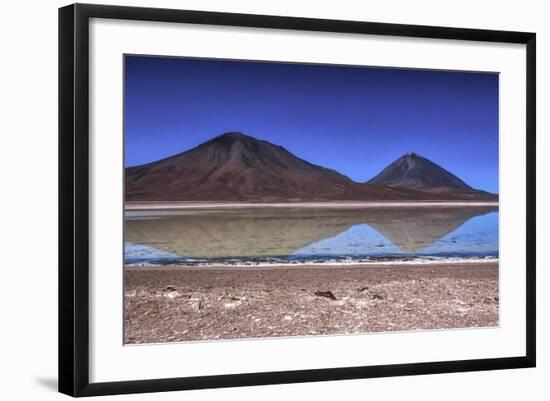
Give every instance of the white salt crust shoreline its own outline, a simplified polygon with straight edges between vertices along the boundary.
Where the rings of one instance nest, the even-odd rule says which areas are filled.
[[[338,208],[371,208],[416,207],[468,207],[491,206],[498,206],[500,202],[490,201],[485,202],[481,201],[470,202],[466,201],[448,202],[434,201],[412,202],[403,201],[399,202],[365,202],[344,201],[340,202],[317,202],[275,203],[223,202],[215,203],[217,202],[129,202],[125,203],[125,211],[170,210],[199,209],[236,208]]]
[[[473,264],[498,263],[500,259],[492,257],[486,258],[466,258],[424,259],[420,259],[400,261],[399,260],[377,261],[358,261],[352,260],[348,262],[339,262],[328,260],[324,262],[277,263],[253,263],[247,264],[199,263],[195,265],[169,264],[150,264],[146,263],[126,264],[125,267],[159,267],[169,269],[176,269],[180,268],[184,269],[201,268],[253,268],[257,267],[266,268],[293,268],[314,267],[319,268],[341,266],[345,267],[362,266],[368,266],[372,267],[381,266],[394,266],[437,265],[458,264],[462,265]]]

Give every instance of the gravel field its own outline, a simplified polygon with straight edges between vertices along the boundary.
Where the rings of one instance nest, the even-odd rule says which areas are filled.
[[[130,344],[265,337],[296,336],[414,330],[424,330],[499,326],[498,262],[482,263],[412,265],[368,265],[277,267],[227,267],[223,266],[191,267],[158,266],[126,267],[124,273],[125,295],[125,323],[124,342]]]

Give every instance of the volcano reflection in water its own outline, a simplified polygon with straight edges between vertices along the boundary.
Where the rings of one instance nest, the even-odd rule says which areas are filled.
[[[276,208],[226,209],[167,211],[128,212],[125,221],[126,263],[147,262],[147,253],[154,259],[154,253],[139,252],[140,245],[148,250],[155,249],[162,255],[173,255],[174,262],[195,259],[205,261],[220,261],[234,259],[242,261],[251,260],[319,260],[345,257],[360,258],[376,257],[457,256],[461,257],[498,256],[498,207],[447,207],[439,206],[431,208],[422,207],[366,208],[359,209],[345,208]]]

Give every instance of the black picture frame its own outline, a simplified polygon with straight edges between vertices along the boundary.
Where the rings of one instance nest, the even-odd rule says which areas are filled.
[[[72,396],[87,396],[227,387],[396,376],[535,367],[536,362],[535,255],[536,215],[535,195],[536,63],[536,37],[534,33],[424,26],[226,13],[98,5],[74,4],[59,9],[59,391]],[[527,235],[526,286],[526,351],[524,356],[489,359],[461,360],[391,365],[238,374],[95,383],[89,382],[89,220],[89,129],[89,90],[88,68],[89,54],[89,22],[91,18],[150,21],[330,32],[525,44],[526,48],[526,94],[527,204],[526,231]]]

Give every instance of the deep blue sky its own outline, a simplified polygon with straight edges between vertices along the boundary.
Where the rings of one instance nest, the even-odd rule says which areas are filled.
[[[294,64],[155,57],[125,56],[125,166],[132,166],[160,159],[189,149],[224,132],[237,131],[283,146],[296,155],[313,163],[334,169],[359,182],[367,181],[396,159],[408,152],[415,152],[441,165],[474,187],[498,193],[498,74]]]

